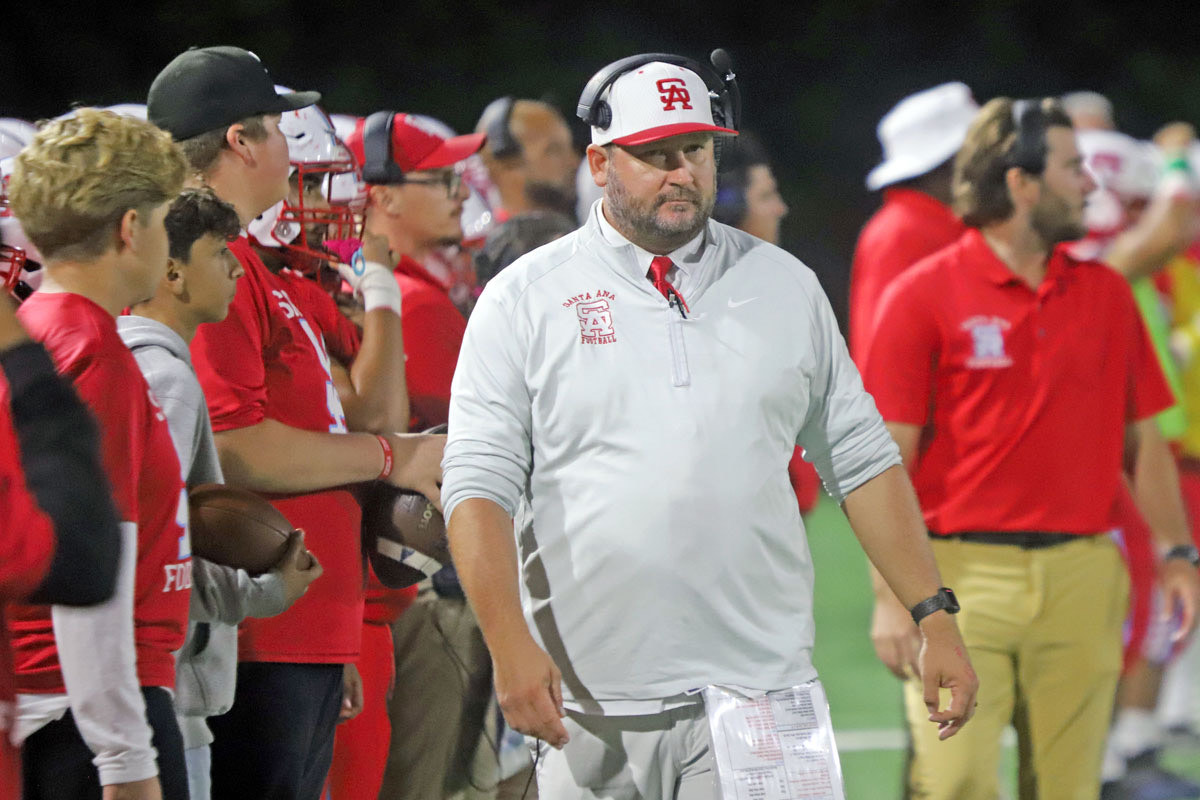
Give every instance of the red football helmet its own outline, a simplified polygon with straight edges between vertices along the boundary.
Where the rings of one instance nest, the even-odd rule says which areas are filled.
[[[278,248],[285,262],[294,269],[311,274],[323,263],[337,260],[324,246],[325,241],[357,238],[367,188],[361,181],[359,167],[354,157],[337,136],[329,116],[316,105],[284,113],[278,126],[287,139],[292,170],[292,189],[288,197],[252,222],[247,230],[261,246]]]
[[[41,255],[28,239],[18,221],[9,208],[7,189],[13,158],[4,158],[0,163],[0,279],[3,289],[19,301],[23,301],[38,288],[41,282]]]

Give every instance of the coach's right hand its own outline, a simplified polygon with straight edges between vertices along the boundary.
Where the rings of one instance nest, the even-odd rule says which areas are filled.
[[[561,673],[547,653],[529,635],[516,642],[506,642],[502,651],[493,650],[493,667],[497,697],[508,726],[519,732],[542,740],[560,750],[570,740],[561,719],[564,715],[561,690]]]
[[[162,794],[159,779],[155,776],[144,780],[115,784],[110,784],[103,786],[102,795],[103,800],[162,800]]]

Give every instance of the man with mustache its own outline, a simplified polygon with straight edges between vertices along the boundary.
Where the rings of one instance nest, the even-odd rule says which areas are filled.
[[[1062,244],[1083,237],[1085,197],[1096,186],[1084,168],[1070,119],[1056,101],[995,99],[983,107],[969,128],[956,162],[953,189],[957,209],[968,229],[957,242],[918,263],[888,286],[880,304],[863,375],[914,479],[940,568],[962,595],[964,639],[989,699],[966,734],[946,745],[926,734],[920,682],[910,681],[905,694],[915,750],[910,776],[911,797],[971,800],[996,797],[1001,735],[1011,721],[1021,742],[1021,796],[1087,799],[1098,797],[1101,757],[1121,661],[1121,632],[1129,594],[1125,568],[1110,535],[1123,467],[1131,471],[1138,506],[1166,554],[1160,579],[1166,607],[1179,611],[1181,636],[1194,626],[1200,584],[1173,460],[1153,417],[1173,403],[1126,280],[1101,262],[1077,260]],[[878,607],[898,602],[885,591],[877,591]]]
[[[849,517],[869,556],[920,621],[929,716],[946,738],[958,732],[971,716],[977,686],[937,571],[898,452],[862,386],[815,275],[791,255],[759,239],[711,220],[716,188],[714,137],[737,133],[715,122],[701,65],[674,57],[644,56],[610,66],[584,92],[579,111],[593,128],[588,167],[604,194],[580,229],[519,259],[488,283],[471,317],[453,385],[443,488],[454,560],[491,652],[499,701],[510,726],[540,741],[537,764],[539,796],[558,798],[638,797],[689,800],[714,797],[715,767],[705,710],[697,691],[715,683],[753,696],[813,681],[812,564],[786,465],[799,443]],[[728,88],[718,100],[726,125],[733,117]],[[939,686],[954,693],[949,708],[938,709]],[[522,518],[515,541],[513,515]]]

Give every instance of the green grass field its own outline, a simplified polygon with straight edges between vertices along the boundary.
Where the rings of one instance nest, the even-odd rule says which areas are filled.
[[[872,602],[865,557],[839,508],[826,496],[806,523],[816,571],[815,608],[816,638],[815,662],[829,698],[840,749],[848,800],[893,800],[902,797],[901,778],[904,757],[901,732],[904,727],[899,683],[876,659],[868,635]],[[1200,780],[1200,750],[1169,750],[1164,758],[1164,765],[1193,779]],[[1010,751],[1004,771],[1011,797],[1015,762]]]

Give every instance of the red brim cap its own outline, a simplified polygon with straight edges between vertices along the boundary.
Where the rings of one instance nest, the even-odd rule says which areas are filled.
[[[684,122],[654,127],[612,140],[612,143],[623,146],[644,144],[682,134],[698,132],[711,132],[715,134],[719,134],[735,136],[739,133],[735,130],[694,122]]]
[[[477,133],[458,136],[445,140],[436,148],[428,154],[412,167],[410,171],[428,170],[441,168],[450,166],[478,152],[482,147],[486,138],[486,133]]]

